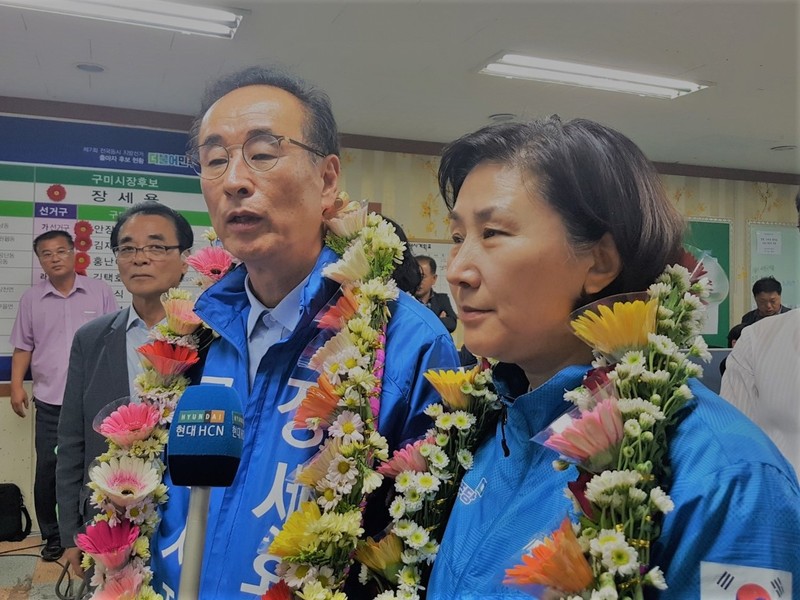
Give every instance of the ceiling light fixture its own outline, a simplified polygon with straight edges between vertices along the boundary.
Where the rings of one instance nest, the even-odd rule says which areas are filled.
[[[505,54],[500,58],[488,63],[480,72],[486,74],[510,78],[517,78],[563,84],[661,98],[671,99],[704,89],[709,86],[692,82],[587,65],[532,57],[516,54]]]
[[[242,19],[241,15],[228,11],[159,0],[139,0],[135,3],[125,0],[0,0],[0,6],[4,6],[80,17],[170,30],[188,34],[195,34],[232,39]]]

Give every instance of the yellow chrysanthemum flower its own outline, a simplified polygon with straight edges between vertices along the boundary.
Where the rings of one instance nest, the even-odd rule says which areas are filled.
[[[590,346],[614,362],[618,361],[626,351],[646,349],[648,342],[648,333],[655,333],[658,300],[654,298],[646,302],[639,300],[631,302],[614,302],[611,308],[602,304],[597,307],[597,313],[589,309],[571,322],[575,334]]]
[[[316,502],[310,501],[301,504],[297,511],[291,514],[285,522],[282,529],[273,541],[269,548],[269,553],[282,558],[295,556],[304,551],[314,550],[318,536],[313,531],[313,524],[321,518],[320,510]]]
[[[441,396],[447,406],[454,410],[465,410],[469,408],[471,396],[462,391],[462,387],[466,384],[472,385],[475,376],[478,371],[478,367],[468,370],[430,370],[423,374]]]
[[[368,537],[366,541],[360,542],[356,553],[357,560],[373,571],[381,574],[390,582],[395,582],[397,573],[403,565],[401,557],[403,546],[399,537],[393,533],[391,533],[376,543],[372,537]]]

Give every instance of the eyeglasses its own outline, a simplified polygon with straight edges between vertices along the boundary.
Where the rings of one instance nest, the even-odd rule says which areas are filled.
[[[61,249],[54,251],[44,251],[39,254],[39,259],[48,262],[54,260],[55,258],[64,259],[73,253],[74,249]]]
[[[113,249],[117,262],[128,262],[134,260],[138,252],[142,252],[145,257],[150,260],[156,261],[164,259],[169,251],[175,249],[180,249],[179,245],[166,246],[164,245],[148,245],[141,247],[127,245],[123,246],[118,246]]]
[[[323,158],[328,155],[303,143],[286,136],[276,136],[269,134],[257,134],[240,145],[234,145],[226,147],[216,143],[208,143],[199,146],[196,152],[188,156],[189,162],[195,172],[203,179],[217,179],[226,172],[231,158],[230,149],[241,147],[242,155],[245,162],[251,169],[260,172],[265,172],[273,168],[281,157],[280,150],[280,144],[284,140],[318,156]]]

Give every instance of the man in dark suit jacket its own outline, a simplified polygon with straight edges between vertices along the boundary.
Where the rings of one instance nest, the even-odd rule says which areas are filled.
[[[451,305],[449,298],[446,294],[434,292],[433,288],[438,278],[436,271],[437,266],[435,260],[429,256],[421,255],[416,257],[422,276],[422,280],[415,294],[415,297],[433,311],[439,318],[449,333],[451,333],[456,329],[457,321],[456,315]]]
[[[56,481],[59,522],[62,546],[67,548],[65,556],[78,576],[84,575],[80,565],[81,552],[75,545],[74,537],[93,514],[89,502],[91,493],[86,486],[89,468],[95,458],[107,450],[105,438],[93,430],[93,419],[106,405],[123,397],[135,395],[133,380],[142,370],[136,348],[147,343],[149,330],[166,317],[160,298],[164,292],[179,285],[188,267],[184,259],[193,244],[193,231],[184,217],[167,206],[154,202],[144,202],[134,206],[119,217],[111,234],[111,245],[114,250],[121,280],[133,298],[130,307],[91,321],[76,331],[71,350],[64,403],[59,424]]]

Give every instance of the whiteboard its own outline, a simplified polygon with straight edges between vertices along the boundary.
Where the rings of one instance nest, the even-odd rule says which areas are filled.
[[[772,276],[782,283],[782,304],[789,307],[800,307],[800,246],[800,236],[796,225],[791,225],[772,223],[750,222],[749,227],[750,249],[749,288],[760,278]],[[755,309],[755,304],[751,296],[751,307]]]

